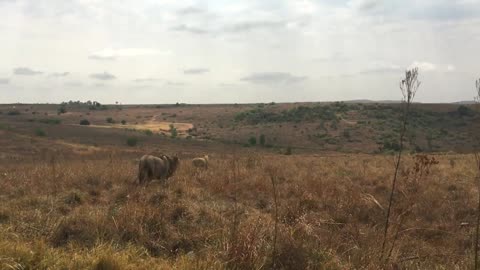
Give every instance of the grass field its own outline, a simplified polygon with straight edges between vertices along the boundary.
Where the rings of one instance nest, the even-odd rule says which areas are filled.
[[[250,109],[233,106],[203,107],[194,109],[174,107],[179,123],[193,123],[198,135],[188,139],[144,133],[143,129],[133,130],[98,128],[113,111],[89,111],[91,126],[79,126],[77,122],[86,116],[87,110],[72,110],[66,115],[55,115],[56,105],[39,105],[34,110],[41,113],[26,116],[25,109],[17,116],[1,114],[0,143],[3,151],[0,155],[0,269],[341,269],[467,269],[472,267],[477,198],[475,158],[471,154],[451,153],[413,153],[405,156],[401,165],[386,251],[389,261],[380,259],[384,224],[394,166],[394,157],[386,152],[370,153],[349,153],[327,149],[320,151],[302,151],[302,147],[294,148],[292,155],[285,155],[275,147],[257,146],[243,147],[241,143],[201,138],[202,126],[215,120],[213,115],[225,109],[232,118],[240,112]],[[138,158],[145,153],[158,154],[177,154],[181,160],[180,168],[168,182],[154,181],[145,187],[135,184]],[[123,108],[114,119],[124,119],[133,126],[139,114],[138,125],[151,123],[154,108]],[[207,171],[193,168],[190,158],[209,154],[210,165]],[[139,139],[138,146],[128,146],[124,140],[132,135]],[[46,111],[48,118],[62,119],[60,123],[43,123]],[[166,116],[159,121],[173,122]],[[296,123],[306,127],[312,123]],[[40,128],[44,133],[34,132]]]

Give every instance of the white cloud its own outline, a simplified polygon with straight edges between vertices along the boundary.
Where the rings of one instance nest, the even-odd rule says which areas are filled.
[[[248,76],[241,78],[242,81],[246,81],[251,83],[266,84],[288,84],[295,83],[303,81],[307,79],[305,76],[296,76],[289,73],[281,72],[262,72],[258,73],[254,73]]]
[[[287,2],[289,6],[289,7],[294,13],[303,14],[311,14],[315,13],[318,9],[317,4],[310,0],[292,0]]]
[[[195,75],[202,74],[210,72],[211,71],[207,68],[192,68],[190,69],[186,69],[183,71],[185,75],[186,74],[191,75]]]
[[[437,67],[435,64],[427,62],[418,61],[414,61],[408,68],[409,69],[415,68],[416,67],[421,71],[425,72],[434,71],[438,68]]]
[[[456,69],[457,68],[453,65],[450,64],[446,66],[448,67],[446,68],[447,72],[454,72]]]
[[[104,73],[94,73],[90,75],[90,78],[101,80],[112,80],[116,79],[116,76],[107,72],[102,72]]]
[[[362,11],[368,11],[373,10],[381,6],[384,2],[383,0],[350,0],[347,5],[355,9]]]
[[[144,48],[133,48],[113,49],[105,49],[93,52],[89,56],[90,59],[97,60],[114,60],[121,57],[134,57],[141,56],[162,55],[167,55],[171,53],[170,51],[161,51],[156,49]]]
[[[43,74],[43,72],[34,70],[30,68],[26,67],[18,67],[13,70],[13,72],[15,75],[19,75],[30,76],[39,75]]]

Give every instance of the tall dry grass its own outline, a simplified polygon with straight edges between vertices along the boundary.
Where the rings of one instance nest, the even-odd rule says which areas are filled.
[[[277,269],[379,269],[383,224],[389,196],[388,180],[391,175],[392,157],[357,155],[332,157],[254,155],[239,154],[234,157],[226,155],[213,155],[209,170],[195,170],[188,161],[183,163],[175,177],[165,183],[153,182],[144,189],[133,184],[136,174],[136,165],[129,156],[118,153],[112,156],[99,157],[94,160],[55,160],[54,171],[50,160],[17,164],[6,164],[0,168],[0,269],[270,269],[274,264]],[[476,174],[471,156],[456,155],[435,157],[439,164],[426,165],[408,154],[400,166],[398,183],[392,215],[391,229],[396,233],[389,266],[393,269],[465,269],[472,260],[473,248],[471,232],[476,220],[476,190],[470,179]],[[274,201],[270,172],[274,172],[276,207]]]

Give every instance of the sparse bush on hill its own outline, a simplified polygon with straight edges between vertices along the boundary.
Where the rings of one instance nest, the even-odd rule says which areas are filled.
[[[60,116],[60,114],[63,114],[67,112],[67,109],[65,104],[61,104],[59,108],[58,107],[57,112]]]
[[[122,125],[126,125],[127,121],[126,120],[122,120],[121,123]]]
[[[131,147],[133,147],[137,145],[138,143],[138,138],[134,137],[128,137],[126,141],[126,144]]]
[[[250,137],[248,141],[249,145],[254,146],[257,144],[257,140],[256,137],[252,136],[253,137]]]
[[[12,111],[8,111],[7,114],[7,115],[12,116],[16,116],[21,114],[20,111],[16,110],[10,110]]]
[[[59,124],[61,123],[61,119],[38,119],[37,121],[41,123],[48,124]]]
[[[90,125],[90,122],[86,119],[82,119],[84,120],[81,120],[79,124],[82,125]]]
[[[468,116],[473,116],[475,115],[475,111],[468,107],[464,105],[462,105],[458,107],[457,111],[460,117]]]
[[[41,137],[45,137],[47,135],[45,131],[43,129],[37,128],[35,131],[35,135]]]
[[[147,129],[145,130],[144,131],[145,135],[150,136],[154,135],[153,134],[153,132],[151,130]]]
[[[313,107],[301,106],[296,107],[292,109],[282,111],[281,113],[271,112],[268,111],[262,107],[239,113],[235,117],[235,121],[245,121],[250,124],[268,123],[281,122],[295,122],[321,120],[337,120],[336,112],[337,108],[334,106],[326,106],[318,105]]]
[[[264,134],[261,134],[259,140],[259,142],[261,146],[265,146],[266,140],[266,138]]]
[[[112,124],[116,123],[115,122],[113,118],[112,117],[108,117],[107,119],[106,117],[106,122]]]
[[[171,135],[171,138],[176,138],[178,136],[178,132],[174,125],[172,124],[170,124],[170,129],[169,131]]]

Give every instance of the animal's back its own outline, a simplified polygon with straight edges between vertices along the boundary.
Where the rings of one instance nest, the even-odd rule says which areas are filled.
[[[194,158],[192,161],[193,165],[196,167],[206,167],[204,168],[208,167],[208,156],[204,156],[206,157],[198,158]]]
[[[158,165],[163,163],[162,159],[159,158],[151,155],[145,155],[141,157],[139,164],[139,174],[138,178],[140,183],[147,181],[149,181],[156,177],[157,177],[156,173],[158,169]]]

